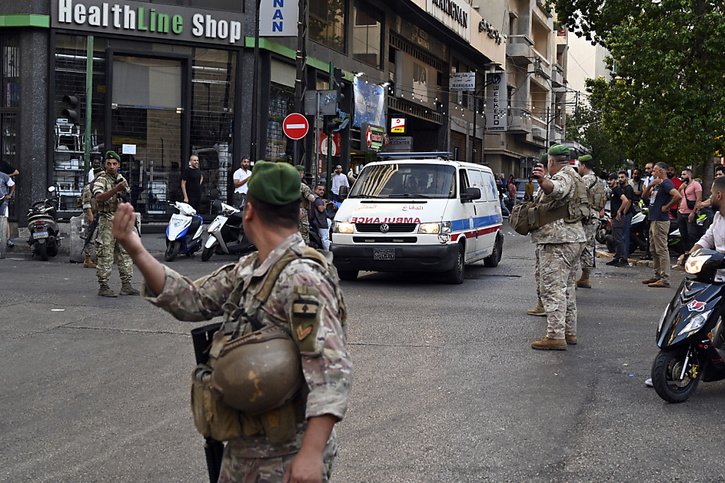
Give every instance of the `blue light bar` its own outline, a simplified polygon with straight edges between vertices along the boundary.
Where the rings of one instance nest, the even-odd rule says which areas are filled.
[[[429,152],[379,152],[377,156],[381,159],[401,159],[399,158],[418,159],[437,158],[450,159],[453,153],[441,151],[439,152],[433,151]]]

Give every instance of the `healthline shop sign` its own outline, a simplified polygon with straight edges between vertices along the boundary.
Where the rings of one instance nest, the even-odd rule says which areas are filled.
[[[82,1],[66,0],[53,0],[51,14],[53,28],[79,30],[97,34],[101,33],[140,36],[164,40],[173,40],[235,45],[243,39],[242,26],[243,15],[228,12],[212,11],[200,11],[195,9],[157,4],[134,2],[115,3],[89,0]]]

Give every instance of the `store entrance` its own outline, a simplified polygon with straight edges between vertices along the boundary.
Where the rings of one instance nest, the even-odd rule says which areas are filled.
[[[118,54],[113,54],[111,91],[110,100],[110,149],[116,150],[122,157],[121,168],[131,187],[131,201],[145,219],[166,219],[169,211],[169,201],[181,200],[180,178],[185,149],[182,136],[184,116],[183,87],[185,83],[185,60]]]

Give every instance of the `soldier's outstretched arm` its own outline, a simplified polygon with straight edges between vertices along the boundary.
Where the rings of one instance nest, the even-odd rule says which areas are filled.
[[[164,288],[166,277],[166,273],[163,265],[154,258],[144,247],[135,229],[135,223],[136,219],[133,206],[128,203],[120,203],[114,216],[112,233],[114,237],[124,248],[128,252],[136,266],[137,266],[144,276],[147,289],[155,294],[160,294]]]

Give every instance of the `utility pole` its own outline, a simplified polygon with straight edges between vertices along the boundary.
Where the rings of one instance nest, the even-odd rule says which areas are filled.
[[[299,0],[298,31],[297,41],[296,62],[295,97],[295,112],[304,113],[304,100],[306,88],[306,49],[308,17],[308,4],[307,0]],[[311,165],[310,160],[306,158],[305,151],[304,140],[295,141],[293,158],[295,164],[304,165],[305,171],[309,176]],[[315,127],[317,124],[317,120],[315,115]],[[317,139],[314,144],[317,145]],[[315,135],[317,131],[315,128]]]
[[[250,156],[254,163],[257,161],[257,149],[258,127],[259,116],[258,109],[259,104],[257,98],[258,98],[259,58],[259,36],[260,8],[261,0],[255,0],[255,13],[254,36],[253,61],[252,105],[252,117],[250,138]]]

